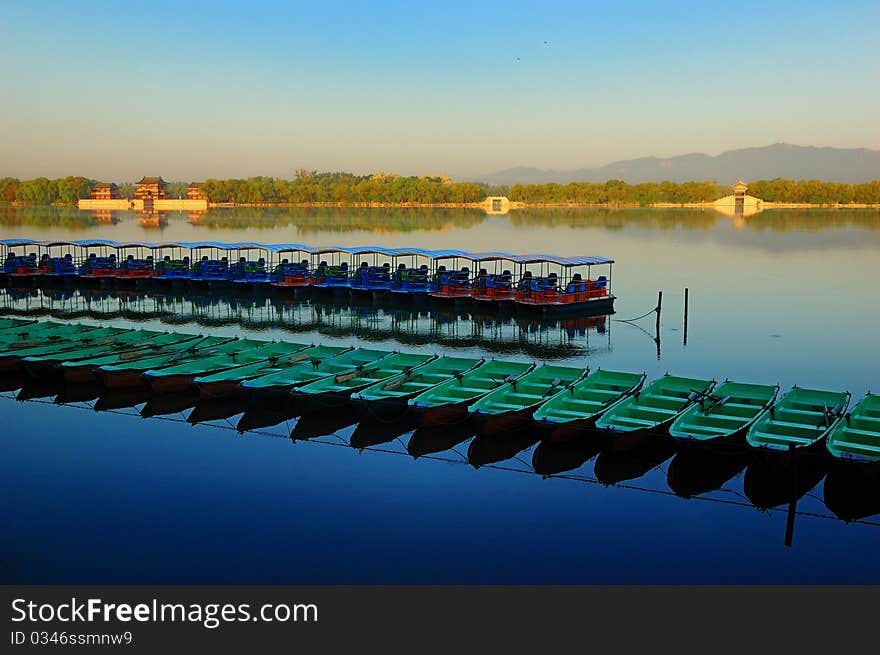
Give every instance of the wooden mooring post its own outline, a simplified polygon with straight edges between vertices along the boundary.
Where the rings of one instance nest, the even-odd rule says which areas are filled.
[[[658,293],[658,302],[655,310],[656,314],[655,333],[655,341],[657,348],[657,358],[660,359],[661,353],[661,345],[660,328],[662,305],[662,299],[663,293],[661,289]]]
[[[797,464],[794,444],[789,444],[788,455],[789,464],[791,468],[791,498],[788,507],[784,543],[786,547],[792,547],[797,503]]]
[[[689,289],[685,286],[684,293],[684,314],[683,337],[683,345],[686,346],[688,337],[688,323],[689,301]]]

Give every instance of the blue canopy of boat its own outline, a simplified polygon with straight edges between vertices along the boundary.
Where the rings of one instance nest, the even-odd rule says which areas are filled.
[[[0,244],[9,247],[21,246],[28,245],[39,245],[40,242],[31,239],[14,238],[10,239],[6,239],[0,240]]]
[[[74,244],[80,247],[111,247],[113,248],[118,247],[119,243],[113,240],[101,239],[93,239],[91,240],[81,240],[73,241]]]
[[[471,258],[471,253],[464,251],[451,249],[453,250],[439,250],[431,251],[433,259],[464,258]]]
[[[418,248],[397,248],[388,250],[388,252],[392,257],[413,256],[417,256],[429,258],[434,258],[438,252],[448,252],[446,251],[437,251]]]
[[[606,257],[581,255],[575,256],[561,256],[543,253],[537,253],[521,255],[500,251],[477,252],[476,253],[453,249],[432,250],[420,248],[387,248],[379,246],[362,246],[354,247],[332,246],[315,247],[297,243],[269,244],[254,242],[226,243],[215,241],[177,242],[156,243],[152,242],[119,242],[107,239],[99,239],[38,241],[33,239],[14,238],[0,240],[0,246],[17,247],[34,245],[45,246],[73,245],[84,248],[95,247],[124,248],[148,248],[154,250],[165,248],[183,248],[192,250],[207,249],[215,249],[227,251],[255,249],[267,251],[267,253],[302,252],[314,255],[340,253],[356,256],[374,253],[391,257],[418,256],[436,260],[458,258],[468,259],[473,262],[503,260],[521,264],[548,263],[564,266],[575,266],[609,264],[615,261]]]
[[[597,256],[577,256],[561,257],[556,255],[540,253],[535,254],[519,255],[514,261],[525,264],[542,262],[555,264],[563,266],[574,266],[591,265],[612,264],[615,260]]]
[[[297,243],[287,243],[285,244],[274,244],[269,246],[269,250],[274,253],[289,252],[298,252],[313,253],[314,249],[313,247]]]
[[[349,249],[348,251],[351,255],[356,256],[371,254],[379,254],[388,256],[392,256],[392,251],[386,248],[379,246],[364,246],[362,247],[357,247]]]

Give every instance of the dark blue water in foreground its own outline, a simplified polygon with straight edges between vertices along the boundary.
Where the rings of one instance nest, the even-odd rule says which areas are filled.
[[[408,435],[363,453],[347,446],[352,428],[309,442],[289,440],[290,423],[243,435],[221,426],[139,418],[136,408],[121,414],[51,404],[0,399],[0,517],[0,582],[47,583],[880,583],[880,482],[853,497],[839,494],[827,508],[821,470],[798,502],[792,547],[784,546],[787,504],[761,512],[747,498],[741,470],[719,489],[690,500],[673,495],[667,480],[669,457],[635,479],[608,487],[593,482],[595,458],[565,475],[588,479],[543,478],[531,471],[532,445],[514,458],[477,469],[466,463],[467,441],[432,458],[406,455]],[[658,289],[665,289],[662,354],[657,351],[650,317],[638,327],[610,320],[581,331],[447,319],[440,325],[414,326],[437,339],[407,341],[402,334],[418,321],[387,316],[322,317],[320,323],[291,331],[270,327],[264,337],[331,343],[369,343],[376,347],[491,355],[640,371],[652,378],[664,372],[853,391],[855,403],[868,388],[879,389],[876,326],[880,316],[875,284],[880,275],[880,219],[873,213],[764,214],[735,223],[709,212],[648,212],[600,214],[586,212],[486,218],[414,220],[407,232],[387,232],[382,219],[366,212],[354,229],[301,227],[299,219],[262,229],[260,240],[415,245],[595,253],[614,256],[618,319],[636,316],[653,307]],[[271,315],[265,304],[228,306],[185,299],[172,309],[189,315],[133,322],[139,308],[148,314],[158,306],[148,298],[131,301],[122,314],[112,298],[92,301],[86,321],[190,331],[260,334],[260,322]],[[172,217],[166,234],[237,241],[255,237],[235,226],[207,228]],[[88,304],[79,296],[64,300],[4,295],[3,307],[13,313],[43,304],[56,316]],[[141,228],[124,215],[120,227],[88,227],[89,236],[115,238]],[[689,343],[682,340],[682,288],[692,289]],[[82,238],[82,232],[54,226],[38,238]],[[3,236],[33,232],[37,223],[9,226]],[[836,519],[834,509],[847,517],[862,516],[873,525]],[[867,514],[854,501],[869,500]],[[308,312],[290,321],[315,319]]]
[[[876,550],[880,528],[806,516],[797,517],[793,548],[783,546],[786,514],[567,480],[411,457],[251,434],[243,436],[218,428],[5,400],[0,402],[5,421],[0,468],[0,506],[8,528],[0,538],[4,582],[203,583],[656,583],[880,582]],[[657,469],[631,484],[665,491],[665,475]],[[797,509],[830,515],[818,499],[807,495]],[[713,497],[742,502],[735,493],[714,493]],[[527,466],[515,460],[503,464],[526,470]],[[736,479],[726,487],[742,491]],[[578,472],[590,476],[590,463]]]

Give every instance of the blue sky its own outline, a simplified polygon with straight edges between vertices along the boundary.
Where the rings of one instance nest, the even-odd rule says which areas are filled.
[[[76,3],[0,0],[0,89],[0,174],[22,177],[80,174],[102,179],[126,180],[152,173],[171,179],[259,175],[291,176],[295,168],[471,175],[519,165],[566,169],[647,155],[667,156],[784,142],[806,145],[880,148],[880,3],[873,1],[697,3],[661,2],[415,2],[223,2]]]

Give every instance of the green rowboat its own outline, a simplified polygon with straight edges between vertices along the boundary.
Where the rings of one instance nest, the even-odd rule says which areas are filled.
[[[229,337],[215,337],[211,336],[185,343],[175,347],[171,347],[159,354],[143,358],[125,359],[123,355],[114,355],[87,361],[97,366],[96,372],[106,387],[113,389],[136,387],[143,387],[145,383],[142,377],[145,371],[178,365],[182,363],[212,357],[238,348],[239,340]]]
[[[423,426],[440,425],[468,418],[467,407],[500,386],[518,378],[535,368],[535,364],[495,360],[490,360],[458,377],[451,379],[412,398],[408,402],[409,406],[418,410],[421,415],[420,424]]]
[[[16,348],[11,345],[6,350],[0,351],[0,362],[5,370],[18,369],[23,358],[50,355],[56,353],[69,352],[83,348],[104,345],[109,345],[115,342],[119,336],[127,332],[127,329],[119,328],[103,328],[92,326],[70,326],[80,329],[68,331],[62,339],[48,339],[37,345],[23,348]]]
[[[242,383],[242,387],[247,389],[252,393],[267,397],[273,395],[287,397],[291,389],[311,383],[331,376],[349,374],[363,369],[392,355],[392,351],[358,348],[320,360],[260,376]]]
[[[212,374],[195,378],[194,383],[200,388],[200,395],[204,398],[231,393],[239,389],[247,391],[240,385],[247,381],[263,376],[286,373],[291,369],[298,368],[310,371],[317,367],[325,360],[353,349],[348,347],[316,345],[285,356],[272,356],[267,359],[229,369]]]
[[[657,430],[671,423],[688,405],[702,398],[711,391],[715,384],[714,380],[708,380],[682,377],[666,374],[626,399],[605,413],[595,423],[597,429],[613,432],[641,432]]]
[[[798,449],[816,446],[834,429],[842,418],[850,401],[850,392],[834,392],[794,387],[779,400],[751,426],[747,435],[747,441],[752,446],[774,450],[788,450],[791,446]]]
[[[52,364],[64,362],[74,362],[117,352],[136,352],[142,349],[148,349],[161,346],[167,343],[173,343],[181,340],[182,336],[192,338],[190,335],[182,335],[149,330],[132,330],[120,334],[105,343],[98,342],[93,345],[84,345],[73,350],[28,356],[22,359],[27,364]]]
[[[5,318],[0,320],[0,331],[18,328],[28,325],[36,324],[36,321],[32,319]]]
[[[530,420],[534,411],[550,397],[584,377],[587,373],[586,369],[545,364],[518,379],[505,383],[470,406],[467,411],[480,423],[482,433],[492,433],[516,427]]]
[[[406,374],[436,359],[437,355],[431,355],[408,353],[395,353],[361,369],[328,376],[293,390],[294,395],[333,397],[341,397],[347,400],[354,394],[378,382],[385,381],[402,374]]]
[[[677,439],[702,442],[723,440],[741,436],[775,400],[779,390],[778,385],[764,385],[726,381],[714,389],[711,395],[704,396],[690,407],[674,421],[669,430],[671,436]]]
[[[5,350],[9,347],[24,348],[39,345],[47,340],[60,340],[64,334],[70,332],[71,325],[52,321],[42,321],[4,329],[0,329],[0,349]]]
[[[612,371],[599,369],[581,380],[552,396],[536,410],[532,418],[541,423],[587,426],[592,424],[604,413],[639,389],[645,381],[645,374]]]
[[[481,364],[486,360],[474,358],[443,356],[418,368],[367,387],[358,392],[352,394],[352,399],[373,403],[392,404],[401,404],[406,407],[408,400],[427,390],[437,386],[451,379],[459,378],[465,373]]]
[[[207,375],[249,364],[260,362],[267,362],[272,358],[289,358],[308,348],[308,344],[285,342],[268,342],[250,339],[240,339],[219,347],[220,351],[212,356],[185,361],[174,365],[147,370],[144,374],[145,379],[153,391],[166,392],[187,387],[196,377]]]
[[[880,462],[880,396],[868,393],[844,418],[828,436],[827,447],[834,457],[866,462]]]

